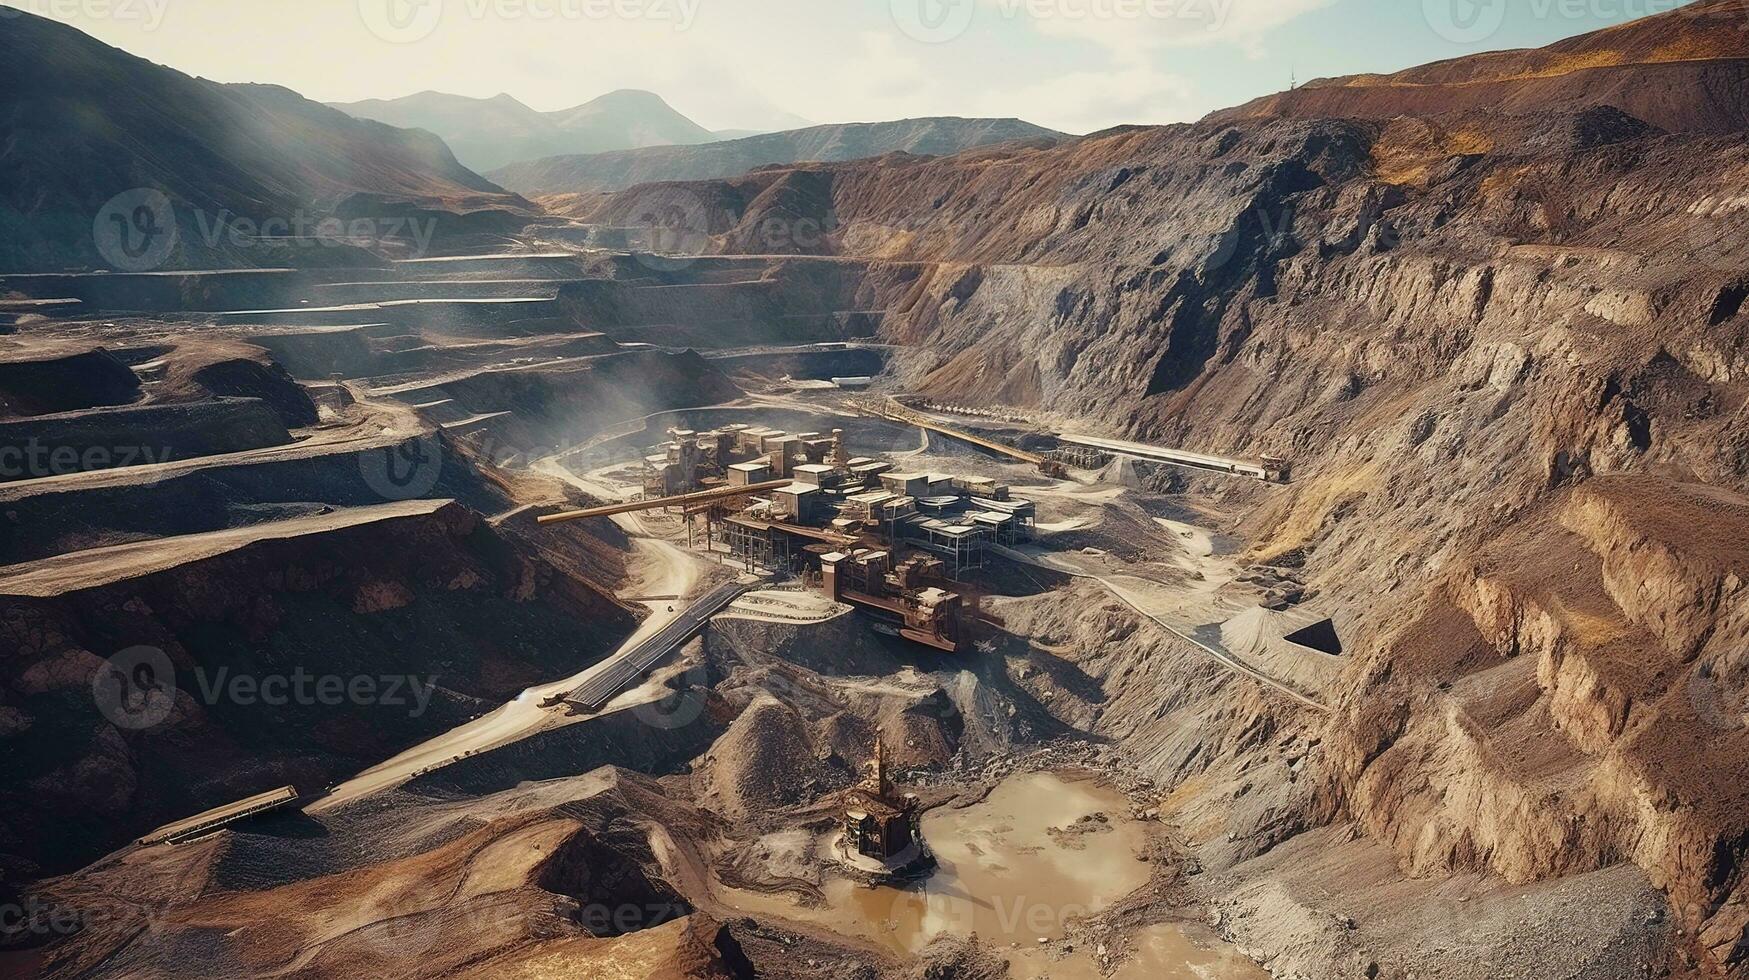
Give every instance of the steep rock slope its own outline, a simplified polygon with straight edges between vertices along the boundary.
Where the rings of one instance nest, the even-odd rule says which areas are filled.
[[[529,197],[615,191],[643,183],[733,177],[761,167],[811,161],[842,161],[899,152],[926,155],[948,154],[975,147],[1018,140],[1056,141],[1063,135],[1016,119],[926,118],[891,122],[825,125],[693,147],[661,147],[582,156],[560,156],[509,166],[492,172],[493,179]]]
[[[364,218],[448,215],[439,235],[518,224],[529,205],[461,166],[435,136],[357,120],[274,86],[214,84],[133,57],[62,24],[22,12],[0,19],[0,119],[11,138],[0,162],[0,268],[21,271],[109,265],[93,231],[107,202],[126,191],[158,191],[173,205],[178,233],[176,247],[157,264],[172,267],[284,264],[293,261],[344,261],[340,248],[288,251],[267,240],[238,241],[235,219],[297,221],[301,216],[312,231],[326,217]]]
[[[463,164],[481,172],[535,159],[566,154],[590,154],[643,147],[689,145],[712,142],[720,138],[681,114],[652,92],[622,89],[568,109],[551,112],[535,111],[506,93],[482,100],[430,91],[394,100],[369,100],[329,105],[350,115],[403,128],[425,130],[441,137]]]
[[[1681,112],[1640,119],[1618,105],[1548,103],[1535,76],[1503,78],[1488,110],[1432,92],[1376,121],[1335,101],[1313,119],[1246,117],[1171,128],[1119,130],[1058,147],[808,168],[808,193],[765,194],[779,175],[627,191],[601,204],[609,217],[649,193],[713,202],[708,248],[761,251],[771,228],[806,219],[830,230],[803,250],[861,259],[864,309],[883,309],[882,337],[912,349],[895,359],[900,381],[940,400],[1004,405],[1172,445],[1238,455],[1279,454],[1295,461],[1292,486],[1218,485],[1257,561],[1300,566],[1317,601],[1352,622],[1353,653],[1324,731],[1323,787],[1273,819],[1290,830],[1351,818],[1389,848],[1408,875],[1490,872],[1513,882],[1549,881],[1630,860],[1667,893],[1696,961],[1736,976],[1749,966],[1742,805],[1731,785],[1741,785],[1743,558],[1735,517],[1749,488],[1748,215],[1741,193],[1749,165],[1736,106],[1715,103],[1704,85],[1662,90]],[[1736,26],[1715,2],[1650,20],[1636,30],[1691,51],[1732,50]],[[1489,58],[1439,71],[1484,73]],[[1571,51],[1612,42],[1608,35],[1569,43]],[[1344,91],[1364,110],[1367,86]],[[1672,517],[1639,526],[1651,507]]]

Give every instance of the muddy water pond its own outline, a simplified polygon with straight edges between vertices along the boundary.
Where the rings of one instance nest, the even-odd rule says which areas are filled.
[[[1059,980],[1102,980],[1093,948],[1064,949],[1068,925],[1076,918],[1104,910],[1149,881],[1151,865],[1141,859],[1147,841],[1144,827],[1132,819],[1126,798],[1095,783],[1048,773],[1010,777],[980,803],[964,808],[939,808],[924,815],[923,832],[941,865],[926,882],[908,889],[873,888],[838,879],[826,885],[827,907],[806,909],[793,905],[780,913],[879,941],[899,952],[917,952],[940,934],[975,935],[1008,956],[1013,977]],[[1129,936],[1133,952],[1114,975],[1117,980],[1264,980],[1268,975],[1207,930],[1195,925],[1166,924],[1145,928]]]

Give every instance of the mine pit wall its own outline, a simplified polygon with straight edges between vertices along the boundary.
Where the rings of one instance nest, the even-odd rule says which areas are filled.
[[[621,341],[643,341],[667,346],[690,345],[702,348],[812,343],[867,338],[874,335],[928,267],[914,263],[827,262],[806,260],[765,260],[758,269],[719,268],[712,259],[684,259],[665,269],[659,282],[596,280],[566,285],[559,299],[567,314],[592,329],[603,330]]]
[[[151,313],[201,312],[293,306],[307,297],[311,284],[356,279],[368,270],[302,270],[268,269],[213,272],[112,273],[81,275],[48,274],[0,276],[0,291],[16,292],[31,298],[78,298],[96,311],[127,311]]]
[[[295,377],[307,380],[327,380],[334,375],[353,379],[462,370],[522,358],[571,358],[613,353],[618,345],[603,335],[538,337],[526,342],[516,338],[493,341],[469,341],[458,346],[442,343],[440,338],[400,334],[401,327],[386,325],[327,330],[256,334],[249,337],[249,342],[267,349]],[[582,328],[567,321],[551,324],[553,334],[582,333]]]
[[[606,765],[659,777],[686,771],[691,761],[708,750],[726,728],[729,718],[722,705],[693,684],[700,678],[682,673],[676,685],[684,690],[677,701],[601,715],[572,725],[540,732],[519,741],[421,775],[405,785],[406,792],[446,796],[453,794],[480,795],[510,790],[524,782],[566,778]]]
[[[710,358],[712,364],[731,375],[747,373],[769,378],[787,377],[806,380],[830,380],[834,378],[874,377],[883,372],[887,362],[886,351],[870,348],[796,352],[777,354],[758,354],[732,355]]]
[[[379,473],[388,458],[419,459],[434,446],[439,470],[432,486],[419,496],[424,499],[455,499],[479,513],[497,514],[516,506],[508,494],[478,471],[465,452],[445,435],[414,437],[378,448],[342,450],[319,456],[250,463],[216,463],[173,475],[131,481],[125,471],[116,471],[115,480],[74,487],[24,483],[0,487],[0,564],[14,564],[143,539],[199,533],[317,513],[324,507],[360,507],[389,502],[370,474]]]
[[[0,417],[32,416],[100,407],[130,404],[141,396],[139,379],[128,366],[109,351],[99,349],[67,356],[0,361]]]
[[[377,355],[371,339],[380,329],[366,325],[334,329],[254,334],[249,341],[267,350],[293,377],[304,380],[325,380],[335,375],[350,378],[366,377],[376,373]]]
[[[48,860],[51,872],[76,866],[157,825],[287,782],[314,791],[509,699],[529,685],[574,672],[608,654],[633,627],[632,617],[612,599],[509,543],[468,510],[449,504],[426,516],[400,518],[290,539],[260,541],[243,549],[132,580],[47,599],[7,598],[0,605],[0,631],[19,665],[3,701],[26,724],[9,739],[4,786],[7,848]],[[266,708],[223,697],[209,702],[195,669],[263,677],[290,672],[295,664],[312,675],[437,677],[438,688],[422,714],[411,704],[302,704]],[[178,667],[176,707],[162,724],[135,732],[114,727],[99,717],[90,691],[104,658],[133,645],[161,648]],[[293,730],[311,733],[316,741],[285,736]]]
[[[716,404],[739,397],[741,390],[695,352],[676,354],[649,350],[631,350],[558,367],[482,372],[431,387],[402,392],[396,396],[410,405],[448,399],[471,415],[513,412],[493,426],[494,459],[513,453],[544,454],[575,446],[620,423],[662,411]]]
[[[0,484],[69,473],[174,461],[288,444],[293,440],[279,414],[258,398],[229,398],[189,404],[144,406],[33,417],[27,420],[0,422],[0,460],[15,459],[18,466],[0,466]],[[45,469],[33,472],[31,459],[40,459]]]
[[[1418,876],[1486,869],[1518,884],[1580,873],[1631,860],[1671,899],[1678,921],[1717,970],[1741,960],[1745,878],[1734,846],[1749,834],[1743,781],[1749,740],[1741,705],[1729,692],[1742,690],[1749,636],[1741,547],[1719,551],[1711,545],[1741,535],[1749,509],[1643,478],[1623,477],[1583,483],[1557,501],[1553,518],[1570,536],[1573,548],[1558,563],[1573,579],[1553,587],[1524,585],[1511,576],[1456,565],[1446,588],[1484,655],[1485,676],[1520,671],[1537,700],[1528,717],[1547,712],[1546,729],[1527,731],[1520,722],[1483,722],[1465,705],[1437,693],[1421,695],[1432,703],[1417,709],[1381,673],[1370,677],[1343,713],[1331,750],[1341,761],[1329,791],[1376,837],[1392,845]],[[1560,590],[1585,588],[1585,576],[1595,576],[1618,612],[1574,611]],[[1461,646],[1457,630],[1440,628],[1442,641]],[[1395,716],[1376,717],[1379,707],[1395,701]],[[1697,539],[1686,535],[1710,523],[1714,529]]]
[[[1475,157],[1429,168],[1434,190],[1378,183],[1371,154],[1380,129],[1361,124],[1313,122],[1190,127],[1098,137],[1029,158],[972,167],[949,159],[906,168],[842,167],[834,191],[836,212],[848,229],[906,228],[889,253],[924,263],[908,291],[887,293],[881,339],[913,347],[892,362],[901,385],[964,403],[1049,409],[1144,439],[1238,456],[1274,453],[1295,460],[1295,483],[1284,489],[1226,486],[1213,492],[1247,516],[1239,529],[1257,559],[1303,565],[1325,608],[1349,618],[1359,640],[1338,701],[1378,696],[1378,653],[1437,599],[1439,582],[1468,550],[1514,526],[1563,484],[1671,466],[1722,488],[1749,488],[1749,434],[1718,411],[1740,399],[1745,377],[1731,344],[1745,329],[1729,298],[1741,266],[1678,261],[1667,244],[1695,199],[1685,188],[1645,185],[1641,165],[1683,171],[1703,190],[1724,179],[1739,151],[1715,142],[1662,139],[1626,150],[1610,146],[1520,158]],[[1325,730],[1346,761],[1279,811],[1284,832],[1354,815],[1418,873],[1485,867],[1522,880],[1632,859],[1658,876],[1719,962],[1741,962],[1742,904],[1710,880],[1739,861],[1746,836],[1717,823],[1697,833],[1644,797],[1639,748],[1622,742],[1624,704],[1575,657],[1550,658],[1541,680],[1559,697],[1541,736],[1601,753],[1577,771],[1590,788],[1559,807],[1491,762],[1489,741],[1421,694],[1384,706],[1399,715],[1356,725],[1380,746],[1344,734],[1345,710]],[[1570,521],[1635,557],[1603,571],[1611,595],[1640,626],[1678,652],[1713,630],[1735,635],[1740,617],[1705,578],[1675,582],[1605,515],[1581,501]],[[1124,736],[1156,772],[1187,782],[1202,752],[1133,721]],[[1451,779],[1483,809],[1428,808],[1400,794]],[[1567,222],[1550,254],[1518,252],[1512,243],[1551,238],[1540,201]],[[1675,604],[1699,594],[1681,613],[1650,609],[1661,591]],[[1562,825],[1590,799],[1609,813]],[[1395,742],[1388,772],[1371,764]],[[1183,687],[1177,675],[1160,678],[1159,691]]]

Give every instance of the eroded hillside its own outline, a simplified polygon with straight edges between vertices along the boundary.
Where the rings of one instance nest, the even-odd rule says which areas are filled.
[[[799,250],[858,265],[857,287],[885,312],[879,336],[906,348],[896,368],[907,385],[941,402],[992,407],[1233,455],[1277,454],[1294,460],[1293,489],[1267,499],[1227,489],[1254,557],[1303,569],[1309,586],[1352,618],[1361,641],[1322,739],[1331,764],[1310,821],[1353,818],[1392,847],[1413,876],[1487,870],[1524,883],[1632,861],[1669,893],[1699,957],[1718,969],[1741,969],[1744,947],[1741,784],[1745,539],[1734,530],[1749,473],[1745,404],[1749,210],[1740,195],[1749,167],[1734,103],[1717,99],[1719,73],[1741,71],[1734,4],[1712,4],[1564,46],[1580,52],[1608,45],[1621,72],[1660,73],[1659,97],[1691,115],[1658,115],[1592,86],[1578,102],[1543,89],[1546,73],[1465,64],[1511,90],[1486,109],[1418,88],[1394,120],[1282,119],[1273,115],[1370,115],[1366,80],[1308,87],[1307,94],[1190,126],[1110,132],[1061,147],[765,172],[717,185],[660,185],[609,198],[597,217],[620,223],[638,206],[709,217],[694,230],[716,250],[759,253],[801,223],[825,232]],[[1420,69],[1429,85],[1460,69]],[[1561,49],[1517,60],[1560,60]]]

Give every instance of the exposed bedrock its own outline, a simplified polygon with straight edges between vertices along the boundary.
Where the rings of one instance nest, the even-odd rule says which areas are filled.
[[[1114,132],[1053,149],[1018,149],[965,158],[832,166],[830,253],[877,254],[860,282],[886,309],[880,338],[906,347],[890,363],[901,384],[946,402],[1049,411],[1073,423],[1210,452],[1293,459],[1294,483],[1284,488],[1205,483],[1236,510],[1253,558],[1303,565],[1307,583],[1358,639],[1322,737],[1332,757],[1328,776],[1280,803],[1281,838],[1346,815],[1388,844],[1412,875],[1484,868],[1523,883],[1633,861],[1669,894],[1701,960],[1732,970],[1746,962],[1739,877],[1746,837],[1735,793],[1703,790],[1708,782],[1740,787],[1743,727],[1685,728],[1684,707],[1697,683],[1740,716],[1744,617],[1732,535],[1718,529],[1749,483],[1745,292],[1749,210],[1738,206],[1749,150],[1735,137],[1670,135],[1622,123],[1575,130],[1568,114],[1383,123],[1261,120]],[[1139,722],[1112,720],[1166,774],[1180,768]],[[1691,515],[1647,528],[1651,513],[1694,500]]]

